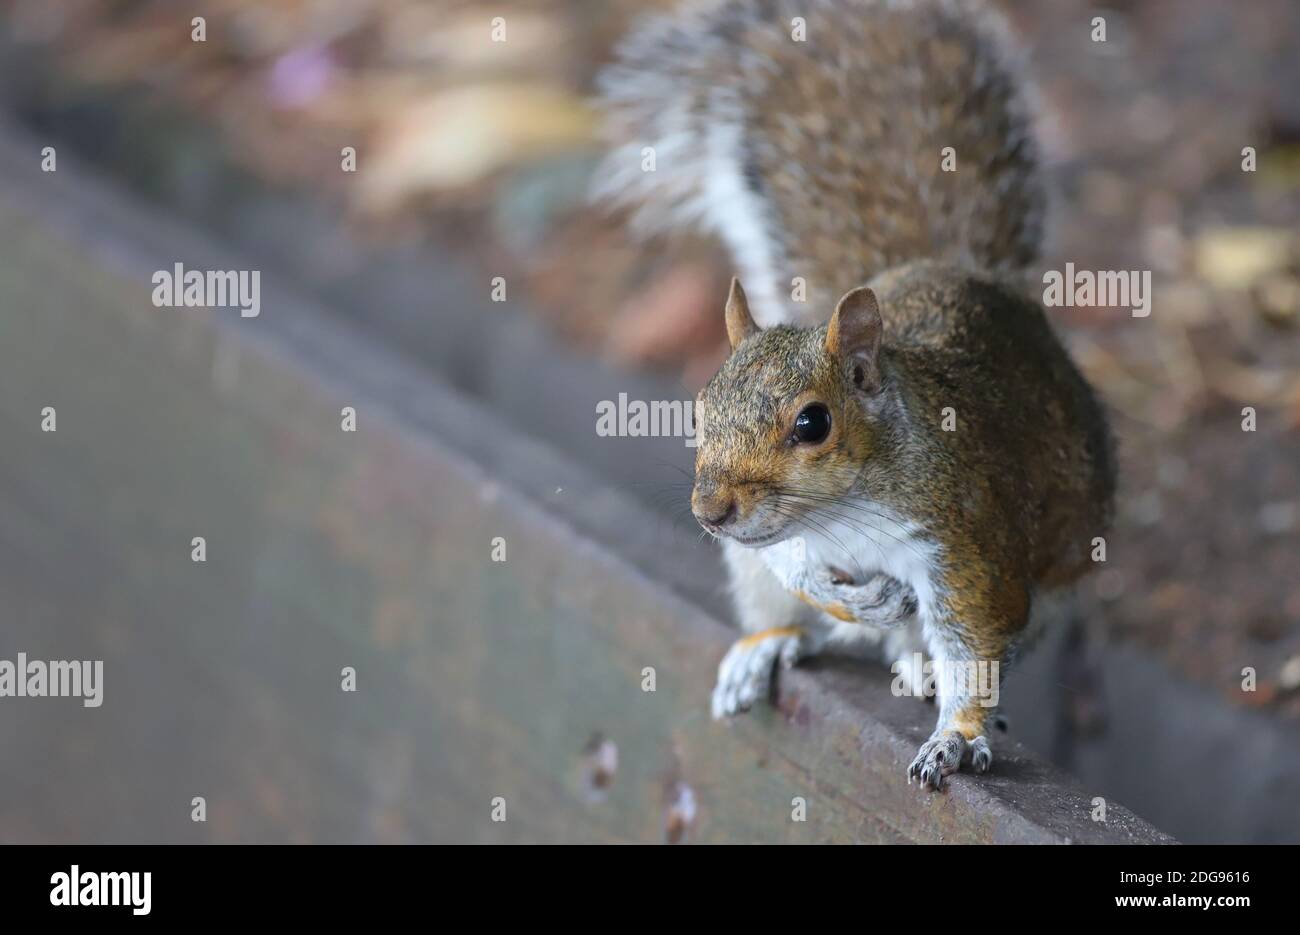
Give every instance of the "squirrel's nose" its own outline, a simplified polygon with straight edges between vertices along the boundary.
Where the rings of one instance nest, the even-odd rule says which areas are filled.
[[[693,508],[693,512],[701,524],[707,527],[720,527],[725,525],[736,517],[736,502],[729,498],[724,501],[716,500],[696,503]]]

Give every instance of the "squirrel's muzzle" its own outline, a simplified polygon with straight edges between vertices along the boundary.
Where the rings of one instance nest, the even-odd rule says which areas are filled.
[[[737,514],[737,506],[734,497],[728,492],[720,490],[716,485],[706,485],[697,483],[693,491],[691,501],[692,510],[699,523],[707,530],[715,532],[734,520]]]

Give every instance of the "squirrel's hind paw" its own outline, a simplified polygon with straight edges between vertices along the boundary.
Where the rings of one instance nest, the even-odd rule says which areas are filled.
[[[717,681],[712,697],[711,709],[714,719],[722,719],[749,709],[755,701],[767,698],[771,688],[773,673],[778,662],[788,669],[804,655],[804,632],[800,627],[775,628],[743,637],[732,645],[719,665]]]
[[[985,736],[979,736],[968,742],[959,731],[952,730],[938,730],[922,746],[907,770],[908,783],[918,778],[922,787],[937,790],[943,787],[944,777],[956,772],[963,763],[969,764],[975,773],[986,773],[992,764],[992,750]]]

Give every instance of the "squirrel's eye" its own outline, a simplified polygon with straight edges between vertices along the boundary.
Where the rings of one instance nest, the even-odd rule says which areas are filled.
[[[829,433],[831,425],[831,416],[828,409],[823,404],[813,404],[804,408],[796,418],[794,428],[794,436],[797,441],[803,443],[817,443],[825,439]]]

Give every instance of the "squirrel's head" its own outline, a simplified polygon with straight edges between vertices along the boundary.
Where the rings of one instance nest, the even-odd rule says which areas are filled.
[[[854,289],[840,300],[828,324],[814,330],[780,326],[761,331],[753,320],[739,282],[733,279],[726,307],[727,330],[732,349],[731,356],[700,393],[696,406],[697,445],[692,510],[706,531],[751,546],[767,545],[792,536],[803,521],[816,522],[815,514],[834,515],[837,500],[851,489],[886,428],[872,416],[873,402],[882,385],[879,363],[882,323],[876,297],[869,287]]]

